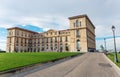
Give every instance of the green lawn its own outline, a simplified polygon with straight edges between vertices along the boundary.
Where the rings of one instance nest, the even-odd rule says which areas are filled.
[[[55,60],[66,57],[79,54],[80,53],[70,52],[72,53],[68,52],[64,52],[60,53],[54,52],[37,52],[39,53],[35,52],[33,53],[0,53],[0,71],[5,71],[11,69],[20,67],[29,65],[38,63],[42,63],[50,61]]]
[[[111,59],[114,63],[114,53],[110,53],[107,55],[109,59]],[[118,58],[119,62],[114,64],[116,64],[116,65],[120,67],[120,53],[118,53]]]

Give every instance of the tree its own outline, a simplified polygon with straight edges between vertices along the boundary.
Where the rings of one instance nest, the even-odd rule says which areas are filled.
[[[103,45],[100,45],[101,50],[104,51],[104,49]]]

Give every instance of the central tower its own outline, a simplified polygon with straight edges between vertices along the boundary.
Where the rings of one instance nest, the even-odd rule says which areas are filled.
[[[70,25],[71,39],[71,45],[70,43],[71,47],[70,47],[73,52],[76,51],[74,52],[78,51],[83,52],[87,52],[91,50],[94,50],[95,48],[95,37],[94,30],[95,28],[91,21],[89,19],[87,15],[79,15],[77,16],[69,17]],[[93,44],[91,45],[91,47],[89,43]]]

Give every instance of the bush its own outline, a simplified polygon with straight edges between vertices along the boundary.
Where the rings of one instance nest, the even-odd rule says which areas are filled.
[[[0,51],[0,53],[6,53],[6,51]]]

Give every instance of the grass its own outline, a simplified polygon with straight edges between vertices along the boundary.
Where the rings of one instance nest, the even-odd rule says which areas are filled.
[[[114,62],[114,53],[110,53],[106,56],[108,56],[108,58]],[[120,67],[120,53],[118,53],[118,58],[119,62],[118,63],[114,63],[119,67]]]
[[[5,71],[15,68],[17,68],[29,65],[40,63],[49,62],[50,61],[59,59],[67,57],[72,56],[79,54],[80,53],[72,52],[64,52],[60,53],[54,52],[36,52],[32,53],[0,53],[0,73],[1,71]]]

